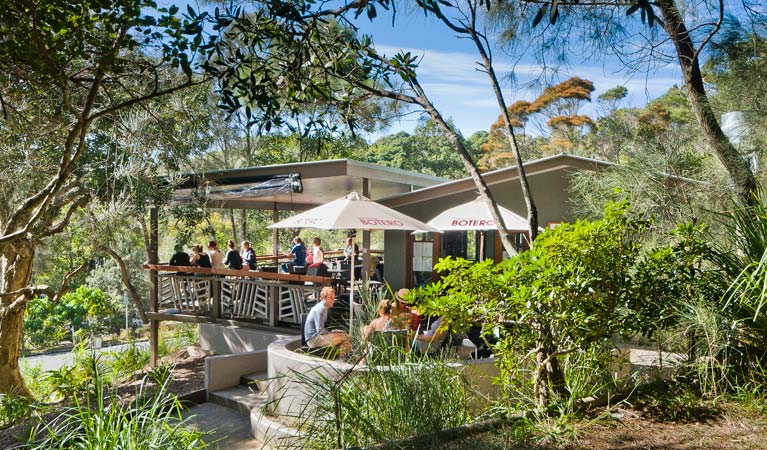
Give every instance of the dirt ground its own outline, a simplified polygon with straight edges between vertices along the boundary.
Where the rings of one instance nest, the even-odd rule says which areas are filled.
[[[160,359],[160,364],[169,364],[173,366],[173,378],[168,390],[180,396],[200,390],[204,388],[204,366],[205,356],[196,357],[190,356],[186,349],[180,349]],[[133,377],[132,381],[124,384],[117,389],[123,399],[131,399],[141,384],[144,377],[143,373]],[[151,369],[146,366],[145,371]]]
[[[564,435],[557,435],[552,431],[549,444],[526,439],[520,435],[519,431],[507,428],[468,437],[434,447],[433,450],[519,450],[523,449],[544,450],[701,450],[746,450],[767,449],[767,416],[758,410],[745,407],[739,404],[725,404],[720,406],[720,414],[705,421],[674,422],[657,420],[650,412],[634,409],[614,409],[606,411],[592,419],[575,422],[572,429],[565,431]]]

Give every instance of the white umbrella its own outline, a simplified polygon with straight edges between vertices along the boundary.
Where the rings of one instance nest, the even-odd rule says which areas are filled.
[[[428,222],[429,225],[442,231],[465,231],[470,230],[480,231],[497,229],[497,226],[491,215],[490,210],[480,196],[474,200],[449,209],[439,214]],[[529,227],[527,219],[499,205],[498,207],[507,230],[520,232],[527,231]]]
[[[490,210],[480,196],[476,199],[449,209],[439,214],[427,223],[443,232],[450,231],[481,231],[480,250],[480,259],[484,258],[484,231],[497,229],[497,225],[492,217]],[[527,219],[499,205],[498,207],[507,230],[517,232],[523,232],[528,230],[529,226]]]
[[[438,231],[438,229],[359,195],[355,191],[350,194],[321,206],[312,209],[271,225],[266,228],[301,228],[334,229],[391,230],[401,230]],[[351,260],[350,323],[353,319],[354,283],[354,256]]]

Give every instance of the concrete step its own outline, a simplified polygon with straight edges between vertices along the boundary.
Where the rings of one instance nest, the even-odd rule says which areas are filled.
[[[187,421],[187,425],[204,432],[203,440],[210,445],[210,450],[229,450],[233,449],[244,450],[265,450],[264,446],[253,438],[251,433],[250,416],[220,405],[210,402],[184,409],[181,414]]]
[[[243,375],[240,379],[240,384],[263,393],[267,390],[270,381],[267,373],[265,372],[250,373],[252,374]]]
[[[209,393],[209,397],[210,401],[243,413],[248,415],[253,408],[260,408],[267,403],[267,397],[265,392],[259,392],[244,386],[236,386],[234,387]]]

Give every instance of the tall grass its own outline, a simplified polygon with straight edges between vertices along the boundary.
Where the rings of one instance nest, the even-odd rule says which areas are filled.
[[[441,359],[430,359],[414,363],[386,366],[370,366],[353,371],[344,372],[339,369],[328,375],[296,373],[291,375],[301,384],[311,389],[314,394],[310,402],[296,419],[299,429],[304,437],[304,448],[316,449],[362,447],[429,433],[469,423],[475,418],[471,405],[474,395],[463,374],[461,368]]]
[[[94,373],[94,391],[83,399],[72,397],[73,405],[65,408],[49,423],[41,423],[33,429],[28,448],[32,450],[68,450],[72,449],[99,450],[127,449],[136,450],[175,450],[205,448],[201,432],[188,428],[180,415],[180,404],[176,396],[167,391],[167,383],[160,386],[158,390],[150,392],[146,391],[147,383],[142,383],[137,401],[125,406],[116,395],[110,392],[98,366],[94,365],[92,369]]]

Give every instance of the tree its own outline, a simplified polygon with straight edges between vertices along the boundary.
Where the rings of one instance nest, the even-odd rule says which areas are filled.
[[[514,127],[521,128],[528,122],[540,116],[545,120],[544,126],[550,130],[545,144],[539,147],[540,153],[536,152],[535,157],[554,152],[572,152],[581,140],[583,128],[591,129],[597,125],[590,116],[577,114],[584,101],[591,101],[591,93],[595,90],[592,82],[577,77],[573,77],[557,84],[546,88],[533,102],[519,100],[507,108]],[[484,148],[487,164],[491,167],[503,167],[506,162],[513,159],[513,154],[509,152],[503,114],[490,127],[490,138]],[[532,154],[532,148],[527,150]]]
[[[231,113],[242,110],[253,120],[263,122],[267,129],[283,123],[286,114],[291,117],[300,115],[302,106],[321,99],[335,111],[353,111],[355,104],[372,96],[422,108],[436,123],[456,151],[499,227],[504,248],[511,254],[516,251],[505,228],[492,194],[458,133],[451,129],[449,123],[434,106],[417,78],[417,57],[409,53],[400,53],[387,58],[376,51],[369,36],[358,37],[353,31],[348,15],[376,17],[376,7],[389,8],[394,4],[393,0],[370,1],[366,0],[353,1],[335,9],[324,9],[307,0],[271,2],[269,6],[254,11],[230,10],[216,15],[217,28],[224,31],[216,43],[215,55],[206,66],[209,73],[218,78],[223,98],[222,103]],[[531,226],[533,238],[537,230],[537,221],[532,221]],[[528,207],[531,217],[538,218],[535,209]],[[268,31],[270,40],[261,39]],[[524,168],[519,166],[524,181]]]
[[[662,0],[655,2],[644,0],[616,1],[544,0],[508,0],[488,5],[505,30],[503,34],[511,39],[523,36],[538,38],[538,50],[540,55],[553,51],[560,60],[572,46],[578,45],[577,54],[581,55],[591,47],[596,52],[612,51],[627,62],[627,69],[634,71],[643,64],[657,62],[667,47],[671,46],[681,71],[688,101],[708,146],[726,169],[734,185],[735,193],[745,202],[752,203],[756,189],[756,179],[748,164],[723,132],[712,106],[701,71],[701,57],[712,40],[720,30],[727,14],[725,2],[705,0],[688,5],[676,0]],[[749,7],[748,12],[754,22],[762,19],[756,9]],[[633,21],[640,15],[644,28]],[[681,11],[690,9],[696,13],[684,15]],[[536,35],[532,29],[537,26],[542,31]],[[659,28],[666,36],[659,36]]]
[[[419,311],[449,318],[456,328],[465,329],[475,324],[481,324],[484,335],[490,335],[497,326],[501,331],[500,341],[494,348],[504,378],[513,382],[504,384],[518,388],[512,377],[532,363],[532,378],[526,373],[521,382],[533,386],[535,404],[543,412],[552,407],[556,396],[566,400],[568,393],[561,360],[572,352],[606,351],[604,340],[621,327],[627,310],[634,306],[632,277],[640,247],[638,240],[644,226],[644,222],[628,220],[627,216],[628,204],[607,205],[602,219],[592,222],[580,221],[545,231],[531,249],[498,264],[487,261],[475,264],[467,260],[447,258],[441,260],[435,268],[443,274],[441,280],[415,293]]]
[[[389,136],[382,137],[370,146],[367,153],[367,161],[388,166],[449,178],[461,178],[465,172],[463,165],[445,135],[432,119],[422,118],[411,135],[405,132],[399,132]],[[472,157],[477,158],[477,153],[465,142]],[[460,136],[460,132],[456,128],[452,121],[447,121],[451,128]]]
[[[191,78],[192,56],[202,42],[201,18],[190,8],[182,19],[177,7],[159,8],[150,0],[126,0],[121,2],[52,0],[44,3],[27,1],[5,2],[0,8],[0,72],[1,144],[0,174],[14,183],[2,183],[3,206],[0,210],[0,270],[3,276],[0,291],[0,392],[29,396],[18,368],[24,309],[28,300],[42,293],[56,301],[67,288],[66,282],[57,294],[50,287],[30,285],[32,264],[41,239],[64,231],[76,211],[98,193],[89,175],[101,167],[105,148],[92,139],[90,132],[97,123],[108,120],[117,112],[154,98],[184,89],[200,82]],[[179,82],[172,69],[179,69],[187,75]]]

